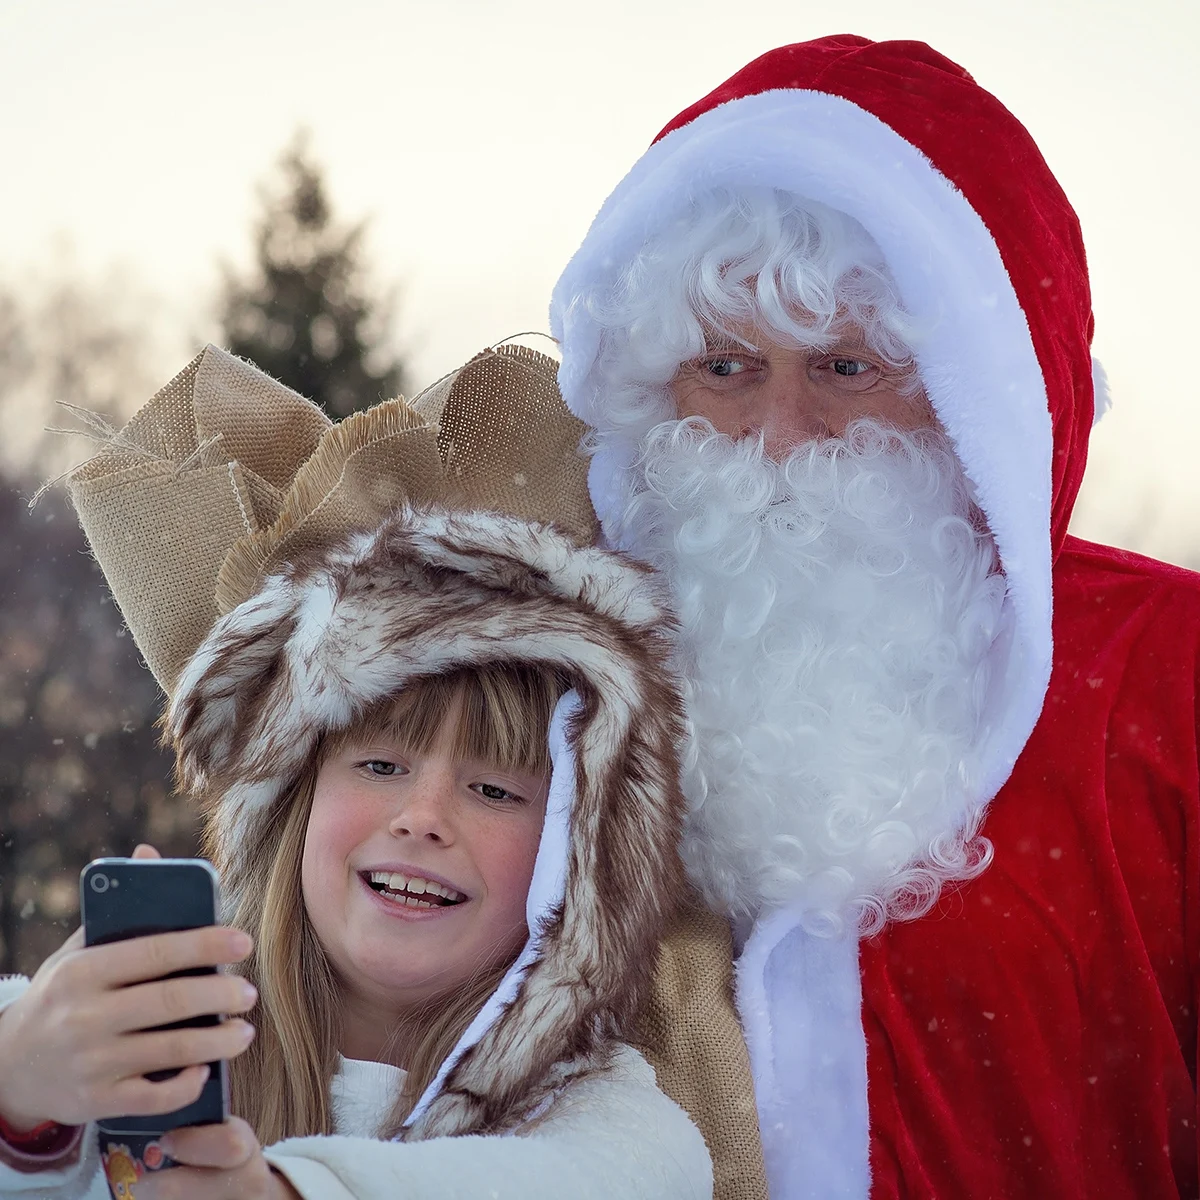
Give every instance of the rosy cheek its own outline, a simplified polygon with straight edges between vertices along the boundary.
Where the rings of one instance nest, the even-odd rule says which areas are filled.
[[[507,912],[523,919],[528,892],[533,872],[541,832],[540,825],[535,833],[528,829],[508,831],[509,836],[489,839],[493,852],[490,858],[490,872],[493,893],[502,903]]]
[[[523,909],[532,875],[532,865],[519,851],[510,857],[506,856],[496,864],[495,875],[499,884],[497,890],[503,896],[505,907],[510,910]]]
[[[362,823],[361,805],[356,804],[354,794],[343,794],[334,789],[317,788],[306,832],[302,869],[302,881],[307,885],[319,888],[323,881],[329,881],[337,875],[346,858],[362,838],[359,827]]]
[[[320,895],[327,872],[327,856],[322,850],[328,844],[315,812],[310,817],[306,835],[301,864],[301,883],[303,897],[311,912],[311,902],[314,897]]]

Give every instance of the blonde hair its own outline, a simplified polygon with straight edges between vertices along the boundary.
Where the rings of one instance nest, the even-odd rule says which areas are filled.
[[[558,671],[541,665],[506,664],[467,669],[415,680],[367,712],[350,728],[325,738],[304,774],[277,803],[263,825],[231,924],[250,933],[256,941],[252,956],[235,969],[259,988],[260,1001],[252,1017],[259,1032],[249,1048],[230,1062],[232,1110],[249,1122],[264,1146],[287,1137],[333,1133],[330,1085],[336,1071],[342,1027],[340,988],[303,905],[300,866],[317,773],[323,761],[350,739],[385,731],[416,753],[430,748],[450,713],[458,716],[450,754],[493,762],[499,767],[549,775],[547,733],[553,708],[568,684]],[[433,1000],[413,1019],[418,1032],[404,1045],[405,1083],[379,1136],[392,1137],[516,956],[516,950],[502,961],[482,964],[468,986]],[[212,824],[206,821],[205,850],[222,870]],[[207,800],[210,811],[221,798]]]

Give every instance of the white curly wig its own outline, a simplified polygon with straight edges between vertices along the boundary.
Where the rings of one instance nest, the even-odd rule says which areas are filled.
[[[842,327],[855,326],[864,331],[870,348],[893,366],[910,367],[917,328],[904,309],[878,246],[858,221],[832,208],[773,188],[738,190],[719,189],[696,196],[685,217],[659,231],[626,266],[612,290],[580,298],[604,333],[595,377],[604,401],[593,408],[603,418],[602,431],[607,442],[623,434],[637,442],[652,425],[676,415],[665,387],[681,364],[705,352],[706,335],[714,331],[736,339],[734,328],[749,321],[782,342],[819,349],[829,345]]]

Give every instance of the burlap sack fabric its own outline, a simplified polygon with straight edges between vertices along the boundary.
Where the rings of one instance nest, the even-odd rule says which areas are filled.
[[[714,1162],[714,1196],[720,1200],[769,1200],[749,1057],[734,1004],[731,932],[727,922],[696,902],[679,911],[662,944],[651,999],[641,1016],[639,1045],[654,1067],[659,1086],[687,1112],[702,1133]]]
[[[587,462],[577,451],[584,428],[558,396],[555,361],[525,347],[508,345],[485,351],[414,400],[389,400],[334,425],[318,407],[240,359],[210,345],[146,404],[97,456],[72,472],[67,487],[89,541],[145,661],[168,696],[186,663],[219,617],[256,593],[269,574],[303,551],[374,527],[402,502],[498,512],[555,525],[585,546],[599,534],[586,483]],[[680,913],[662,949],[652,1002],[643,1017],[640,1044],[655,1067],[662,1088],[693,1116],[713,1155],[717,1200],[765,1200],[767,1192],[748,1057],[733,1003],[731,946],[727,924],[696,906]]]
[[[552,360],[520,345],[487,350],[410,404],[399,398],[333,424],[318,407],[243,361],[210,345],[141,409],[103,451],[71,474],[67,487],[90,543],[146,662],[168,695],[184,665],[221,614],[251,596],[274,568],[306,548],[340,539],[353,530],[370,530],[400,503],[492,510],[532,520],[551,521],[584,545],[593,541],[598,526],[586,491],[586,465],[575,451],[584,428],[558,398]]]

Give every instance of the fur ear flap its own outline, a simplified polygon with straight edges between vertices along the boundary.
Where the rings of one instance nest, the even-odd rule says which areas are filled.
[[[574,802],[563,900],[540,930],[537,958],[526,968],[513,1001],[450,1067],[436,1096],[403,1133],[407,1141],[501,1131],[526,1119],[568,1079],[603,1067],[614,1038],[630,1028],[648,991],[666,914],[686,889],[677,850],[684,807],[674,747],[683,737],[683,708],[664,665],[664,645],[630,630],[618,653],[631,703],[616,702],[602,686],[580,686],[582,704],[567,729],[574,758]]]
[[[227,787],[242,779],[248,742],[259,732],[272,705],[268,702],[271,692],[287,674],[287,647],[297,625],[295,589],[283,578],[275,578],[253,599],[219,621],[182,673],[167,713],[166,728],[178,751],[176,769],[180,788],[194,792]]]

